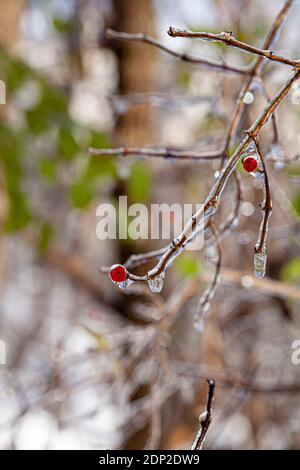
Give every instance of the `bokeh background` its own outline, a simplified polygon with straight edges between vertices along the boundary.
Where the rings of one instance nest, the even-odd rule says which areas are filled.
[[[96,207],[103,202],[117,203],[118,195],[127,195],[131,203],[202,203],[214,180],[219,164],[130,158],[89,157],[88,146],[148,145],[205,150],[220,146],[243,80],[240,76],[228,75],[183,63],[147,45],[117,42],[104,38],[105,26],[128,32],[147,32],[175,50],[246,65],[252,58],[242,52],[204,42],[169,38],[165,31],[171,26],[215,32],[232,30],[237,38],[259,46],[283,1],[221,0],[0,0],[0,79],[6,84],[6,104],[0,104],[0,339],[6,343],[6,364],[0,366],[0,449],[140,449],[144,448],[189,449],[198,426],[198,416],[205,406],[207,389],[206,378],[215,378],[217,383],[213,422],[204,447],[211,449],[295,449],[300,447],[300,365],[292,364],[292,343],[300,338],[300,255],[299,250],[300,164],[287,165],[279,171],[269,165],[273,199],[267,278],[254,284],[252,277],[253,252],[261,217],[262,183],[241,171],[244,197],[238,224],[223,242],[223,277],[202,332],[193,329],[193,314],[211,269],[202,252],[182,254],[168,272],[162,294],[156,295],[139,286],[122,293],[99,270],[100,266],[125,261],[130,254],[149,251],[165,244],[156,240],[98,240],[96,236]],[[280,141],[286,158],[294,158],[300,151],[300,90],[296,87],[278,110]],[[274,46],[276,52],[298,58],[300,6],[297,1]],[[265,103],[259,84],[252,91],[254,101],[247,106],[237,139],[262,110]],[[264,73],[272,96],[292,71],[286,66],[267,64]],[[234,187],[231,182],[223,198],[219,218],[224,218],[232,206]],[[264,152],[268,152],[271,133],[268,125],[262,136]],[[162,318],[171,312],[173,321],[165,326]]]

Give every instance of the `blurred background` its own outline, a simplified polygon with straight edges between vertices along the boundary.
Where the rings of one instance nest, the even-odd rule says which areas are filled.
[[[232,31],[238,39],[259,46],[284,1],[209,0],[0,0],[0,78],[6,86],[6,104],[0,104],[0,339],[6,346],[6,364],[0,365],[0,449],[189,449],[198,427],[198,415],[205,407],[208,377],[217,381],[213,421],[204,447],[211,449],[295,449],[300,447],[300,365],[292,364],[293,342],[300,339],[300,263],[299,240],[300,195],[300,164],[268,166],[273,198],[267,278],[252,282],[253,249],[261,221],[262,183],[239,169],[243,183],[243,197],[238,224],[222,243],[224,275],[201,333],[193,328],[193,317],[199,295],[204,291],[211,268],[202,252],[181,254],[167,274],[163,293],[155,295],[140,285],[123,293],[98,271],[101,266],[125,261],[129,255],[159,248],[166,243],[155,240],[97,240],[97,205],[106,202],[117,204],[118,195],[127,195],[130,203],[202,203],[214,181],[219,164],[130,158],[89,157],[88,146],[146,145],[205,150],[220,147],[244,78],[189,65],[145,44],[122,43],[104,38],[105,27],[128,32],[147,32],[174,50],[245,66],[253,59],[242,52],[206,42],[170,38],[166,33],[169,26],[213,32]],[[278,111],[280,143],[286,158],[294,158],[300,151],[300,90],[296,87]],[[278,53],[299,58],[300,5],[297,1],[273,47]],[[237,140],[262,111],[265,103],[259,84],[252,90]],[[271,97],[292,71],[281,65],[267,64],[264,73]],[[233,206],[234,184],[230,181],[220,208],[221,221]],[[263,151],[268,153],[272,131],[268,125],[262,136]],[[164,323],[164,316],[172,314],[172,321]]]

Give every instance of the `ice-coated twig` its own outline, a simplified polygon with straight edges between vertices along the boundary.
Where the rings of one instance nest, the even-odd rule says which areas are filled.
[[[100,149],[91,147],[89,149],[89,153],[96,156],[119,156],[123,157],[130,156],[140,156],[146,158],[148,157],[155,158],[174,159],[204,161],[211,160],[215,160],[221,158],[223,150],[219,150],[204,152],[199,152],[191,150],[180,150],[172,148],[156,148],[148,147],[150,148],[142,147],[124,147],[104,149]]]
[[[151,260],[160,257],[167,249],[167,247],[163,247],[163,248],[145,253],[139,254],[133,254],[129,256],[127,260],[123,264],[126,269],[132,269],[136,267],[141,266]],[[110,269],[111,268],[106,266],[102,266],[99,268],[99,272],[106,273],[108,273]]]
[[[207,40],[213,42],[220,42],[228,46],[239,49],[252,54],[258,55],[268,60],[291,66],[295,68],[300,68],[300,62],[297,60],[290,59],[280,55],[275,54],[272,50],[260,49],[236,39],[231,32],[222,32],[218,34],[211,33],[207,32],[195,32],[177,29],[171,26],[168,31],[169,36],[174,37],[193,38]]]
[[[124,95],[120,95],[114,94],[108,97],[108,99],[112,104],[115,110],[121,114],[127,110],[127,108],[141,106],[147,104],[153,106],[170,108],[177,108],[185,106],[196,106],[202,103],[209,103],[214,104],[216,103],[216,99],[209,96],[201,95],[198,96],[169,94],[156,92],[146,92],[144,93],[132,93]]]
[[[191,218],[187,223],[179,236],[173,240],[161,257],[155,267],[149,271],[143,276],[138,276],[128,272],[128,278],[132,281],[146,281],[153,280],[163,274],[173,261],[185,248],[188,243],[192,241],[198,232],[217,210],[220,202],[220,198],[229,178],[234,171],[244,151],[257,137],[262,128],[266,125],[272,114],[277,107],[286,96],[290,90],[293,84],[300,77],[300,70],[296,70],[290,78],[285,83],[269,103],[261,114],[253,124],[246,132],[246,135],[230,158],[221,172],[204,204]]]
[[[279,91],[268,104],[260,116],[246,132],[246,136],[240,143],[233,154],[227,161],[215,183],[202,208],[197,211],[188,222],[179,236],[172,241],[170,245],[164,248],[156,265],[143,276],[137,276],[127,270],[127,277],[129,281],[147,281],[156,292],[161,286],[165,272],[172,262],[185,248],[188,243],[192,241],[197,234],[211,218],[217,210],[220,202],[220,198],[230,176],[235,173],[236,167],[243,153],[252,142],[256,140],[261,130],[271,117],[277,107],[290,90],[294,82],[299,78],[300,72],[299,62],[286,59],[271,53],[272,58],[276,57],[275,61],[283,62],[294,66],[295,70],[293,75],[289,78]],[[224,163],[230,147],[233,137],[238,126],[243,108],[243,98],[255,78],[260,75],[264,60],[269,53],[269,48],[272,43],[279,28],[283,22],[289,9],[293,3],[293,0],[287,0],[274,22],[265,40],[261,51],[251,67],[251,71],[248,75],[246,83],[241,92],[227,135],[225,143],[220,151],[201,153],[196,155],[192,153],[191,157],[198,159],[210,157],[214,159],[222,157]],[[128,150],[140,155],[151,155],[177,158],[187,154],[187,151],[180,151],[172,149],[147,149],[135,148],[127,149],[123,147],[118,149],[92,149],[93,153],[101,154],[124,155],[128,154]],[[115,38],[153,43],[152,38],[142,35],[129,35],[125,33],[118,33],[109,31],[109,36]],[[226,41],[236,41],[230,35],[225,37]],[[249,52],[253,52],[252,46],[246,45]]]
[[[263,217],[260,228],[258,239],[256,244],[254,248],[254,274],[259,278],[264,276],[266,267],[267,257],[266,239],[267,239],[269,221],[272,211],[272,204],[271,193],[268,176],[263,156],[261,150],[260,145],[256,137],[255,143],[262,167],[264,175],[264,199],[261,205],[261,208],[263,213]]]
[[[191,450],[202,450],[206,435],[212,421],[212,406],[215,394],[215,387],[216,385],[215,380],[207,380],[208,385],[209,387],[208,391],[206,409],[199,417],[200,424],[200,428],[192,445]]]
[[[205,314],[209,311],[210,303],[215,295],[220,275],[222,259],[222,254],[220,242],[218,239],[216,229],[210,219],[209,227],[214,241],[214,245],[213,245],[216,249],[213,259],[211,260],[214,265],[214,275],[210,285],[204,292],[199,300],[197,310],[194,317],[194,325],[196,329],[202,330],[203,323]]]
[[[238,222],[240,208],[242,200],[242,194],[241,179],[240,174],[236,171],[234,171],[233,176],[236,186],[236,190],[235,201],[234,206],[232,211],[225,220],[221,223],[219,227],[216,236],[220,242],[226,235]]]
[[[115,31],[111,29],[106,29],[106,38],[124,41],[139,42],[148,44],[157,48],[176,58],[194,65],[201,65],[214,70],[225,72],[229,72],[242,75],[246,75],[250,72],[248,67],[241,67],[233,65],[229,65],[223,62],[222,63],[209,59],[198,57],[185,53],[179,53],[168,48],[151,36],[143,33],[139,33],[135,34]]]
[[[246,94],[251,88],[255,79],[261,75],[262,69],[265,64],[264,58],[262,56],[258,56],[254,61],[251,71],[239,94],[233,114],[227,133],[224,146],[227,151],[230,147],[241,119],[242,113],[246,105],[245,106],[244,98]],[[274,20],[264,41],[261,49],[268,49],[273,43],[276,37],[278,31],[282,25],[288,13],[294,2],[294,0],[287,0]],[[226,155],[225,152],[223,159],[225,159]],[[224,160],[222,164],[223,167]]]
[[[279,139],[279,132],[278,123],[277,114],[275,111],[272,115],[271,120],[272,118],[273,134],[273,143],[276,144],[278,143]],[[271,101],[270,100],[270,96],[265,84],[263,80],[260,80],[262,92],[267,102]]]

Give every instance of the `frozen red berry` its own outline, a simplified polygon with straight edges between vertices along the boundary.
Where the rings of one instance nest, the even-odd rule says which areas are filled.
[[[243,165],[244,170],[250,173],[254,172],[257,168],[257,162],[256,158],[252,157],[253,156],[249,156],[244,158],[242,163]]]
[[[113,282],[120,283],[125,282],[127,277],[127,272],[123,265],[118,264],[114,264],[116,265],[111,266],[109,274],[110,277]]]

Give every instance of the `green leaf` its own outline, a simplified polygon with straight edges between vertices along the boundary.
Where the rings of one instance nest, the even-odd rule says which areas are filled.
[[[116,176],[116,168],[115,163],[112,157],[106,156],[98,156],[100,157],[91,156],[88,165],[86,174],[86,178],[93,180],[98,180],[108,176],[115,178]]]
[[[300,217],[300,192],[292,201],[292,206],[297,216]]]
[[[60,153],[64,158],[69,159],[67,160],[72,159],[77,152],[78,151],[78,147],[76,142],[70,129],[65,128],[61,128],[59,131],[58,138],[58,148]]]
[[[75,208],[83,209],[87,207],[92,199],[92,192],[90,186],[87,182],[83,180],[83,181],[73,184],[70,188],[70,197],[72,204]]]
[[[175,268],[178,273],[181,277],[188,278],[195,277],[199,275],[203,270],[203,267],[200,262],[197,261],[194,256],[185,254],[186,255],[182,255],[177,258],[175,264]]]
[[[34,108],[26,111],[25,116],[26,114],[26,120],[29,128],[32,133],[37,135],[42,133],[46,131],[48,126],[47,127],[47,122],[46,117],[42,108],[40,107],[36,107]]]
[[[281,274],[281,276],[284,281],[293,283],[300,280],[300,257],[296,257],[286,264],[283,268]]]
[[[191,73],[185,70],[182,70],[179,75],[177,81],[179,86],[186,90],[189,86],[191,82],[191,77],[192,77]]]
[[[3,167],[5,174],[6,186],[9,202],[9,207],[7,219],[5,224],[5,228],[9,233],[24,228],[30,220],[31,216],[26,195],[22,188],[22,177],[23,179],[22,168],[20,158],[22,154],[21,151],[21,142],[17,135],[11,130],[3,126],[0,129],[0,140],[1,156],[3,160]]]
[[[53,19],[53,25],[56,31],[57,31],[62,34],[64,34],[68,32],[71,28],[71,24],[70,21],[61,19],[61,18],[57,18],[59,17]]]
[[[39,164],[39,172],[42,178],[48,183],[53,183],[56,181],[57,173],[57,162],[52,159],[43,159]]]
[[[146,202],[149,198],[151,186],[151,179],[149,171],[146,165],[141,162],[136,162],[131,168],[131,172],[127,182],[128,186],[128,193],[130,198],[132,202]]]
[[[92,131],[91,133],[90,144],[91,147],[102,148],[107,148],[109,145],[109,140],[106,134],[105,133]]]
[[[9,209],[7,219],[5,224],[5,228],[7,232],[12,232],[23,229],[28,223],[31,219],[31,215],[29,210],[25,196],[23,193],[16,191],[9,191]]]
[[[45,221],[42,225],[40,232],[38,247],[40,252],[43,253],[47,252],[48,249],[50,244],[54,237],[54,230],[53,226],[49,223]]]

